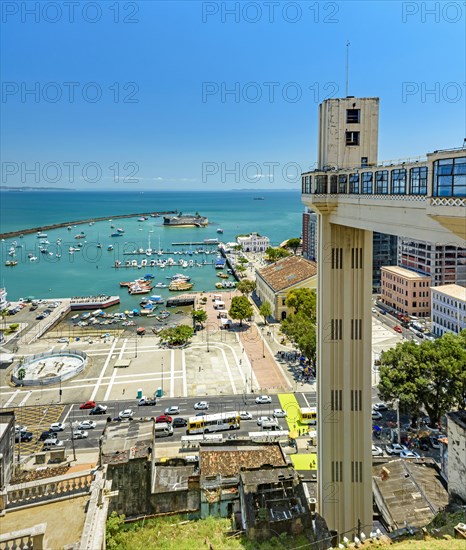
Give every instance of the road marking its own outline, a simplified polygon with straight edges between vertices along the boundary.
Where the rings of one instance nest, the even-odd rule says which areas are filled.
[[[98,391],[104,375],[110,361],[116,345],[118,341],[118,338],[116,338],[113,343],[105,361],[104,365],[101,371],[99,378],[97,382],[90,398],[90,400],[95,400],[95,397]]]
[[[116,378],[118,369],[114,367],[112,375],[110,380],[103,400],[104,402],[108,401],[110,394],[112,388]],[[119,353],[118,360],[121,360],[126,346],[127,342],[128,339],[126,338],[123,343]]]
[[[187,389],[187,384],[186,363],[186,358],[185,351],[186,350],[182,349],[181,358],[182,375],[183,379],[182,382],[182,386],[183,390],[182,391],[183,397],[187,397],[188,396]]]
[[[68,419],[68,415],[69,416],[74,405],[72,404],[69,409],[62,422],[65,424],[67,419]]]
[[[174,375],[175,363],[175,351],[171,349],[171,364],[170,383],[170,397],[174,397],[174,385],[175,379]]]
[[[232,389],[234,394],[237,394],[238,392],[235,385],[232,374],[226,354],[223,348],[220,348],[216,346],[213,346],[220,350],[221,353],[225,364]]]
[[[20,407],[24,405],[31,395],[32,393],[31,389],[30,391],[29,389],[27,393],[21,402],[19,404]]]
[[[13,401],[18,393],[20,393],[20,390],[17,389],[11,396],[7,402],[3,405],[3,409],[4,408],[8,407],[11,402],[13,402]]]

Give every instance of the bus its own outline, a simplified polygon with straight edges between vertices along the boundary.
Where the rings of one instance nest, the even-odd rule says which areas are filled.
[[[315,425],[316,425],[317,421],[317,407],[311,407],[307,408],[300,408],[300,421],[302,424]]]
[[[199,416],[190,417],[188,420],[187,434],[199,434],[217,431],[239,429],[240,427],[240,418],[239,413],[235,411],[236,412],[228,412]]]

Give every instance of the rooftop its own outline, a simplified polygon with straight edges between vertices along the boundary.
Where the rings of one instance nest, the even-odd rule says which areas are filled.
[[[151,447],[152,437],[152,422],[135,421],[129,422],[121,422],[116,425],[108,426],[106,430],[102,444],[102,454],[104,463],[111,464],[123,463],[136,458],[143,458],[147,456],[149,447]]]
[[[407,525],[411,527],[419,527],[424,526],[430,522],[438,511],[448,505],[448,494],[440,480],[440,476],[433,463],[424,459],[423,462],[400,459],[386,461],[373,466],[373,489],[375,501],[388,525],[393,529],[403,528]]]
[[[280,291],[297,284],[317,275],[317,264],[300,256],[293,255],[282,259],[258,271],[262,279],[276,292]]]
[[[387,271],[405,278],[415,280],[421,279],[424,280],[430,280],[431,278],[430,276],[424,275],[408,269],[402,267],[394,266],[382,266],[381,270]]]
[[[215,475],[230,476],[237,475],[241,468],[259,468],[266,464],[274,466],[285,466],[285,461],[279,444],[256,445],[243,445],[237,446],[233,445],[227,448],[223,446],[220,448],[212,446],[204,446],[199,450],[201,471],[203,476],[211,476]]]
[[[437,292],[452,298],[463,301],[466,301],[466,288],[462,286],[455,284],[449,284],[445,285],[442,285],[434,287],[431,287],[432,292]]]

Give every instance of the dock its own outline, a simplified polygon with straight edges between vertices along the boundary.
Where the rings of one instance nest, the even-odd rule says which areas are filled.
[[[204,242],[206,241],[197,242],[191,241],[193,242],[178,242],[172,243],[172,246],[189,246],[193,245],[200,246],[219,246],[217,245],[221,243],[217,240],[214,242]]]
[[[71,221],[25,229],[0,234],[0,238],[7,239],[27,234],[32,234],[32,233],[48,231],[61,228],[75,225],[79,225],[93,223],[103,221],[108,221],[112,219],[119,219],[137,217],[160,217],[169,214],[176,214],[178,211],[163,211],[161,212],[149,212],[126,214],[122,214],[118,215],[93,218],[82,220]]]

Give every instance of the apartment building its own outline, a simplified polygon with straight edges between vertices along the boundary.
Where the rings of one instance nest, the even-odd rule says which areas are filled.
[[[461,248],[456,246],[411,239],[400,238],[398,242],[398,256],[397,265],[431,276],[432,280],[432,286],[455,284],[466,287],[466,248]]]
[[[398,312],[409,316],[418,317],[430,317],[430,294],[431,278],[404,268],[395,266],[383,266],[381,269],[381,301],[390,308]]]

